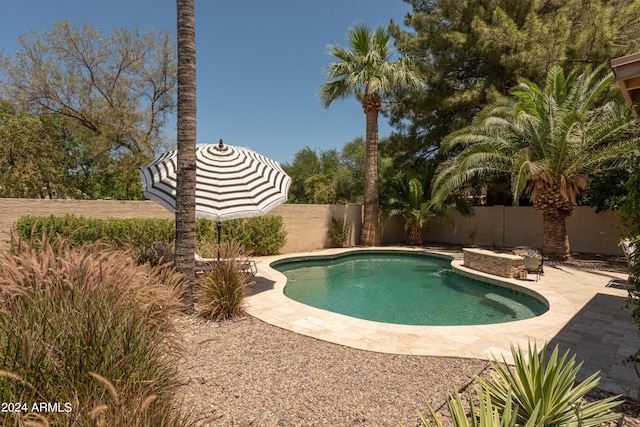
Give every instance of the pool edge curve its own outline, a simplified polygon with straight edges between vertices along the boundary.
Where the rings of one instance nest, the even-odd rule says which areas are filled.
[[[257,258],[258,272],[255,289],[247,298],[245,309],[248,314],[267,323],[290,331],[322,340],[363,350],[400,354],[464,357],[485,359],[510,355],[509,346],[534,342],[541,346],[563,327],[576,313],[575,305],[552,287],[544,286],[544,281],[532,282],[500,278],[465,268],[456,253],[404,247],[374,247],[366,248],[327,249],[319,251]],[[421,252],[429,255],[451,259],[451,266],[461,274],[509,288],[515,288],[536,297],[547,304],[549,309],[546,313],[533,318],[504,323],[466,326],[421,326],[389,324],[358,319],[312,307],[289,299],[283,293],[286,280],[285,275],[270,267],[273,262],[297,257],[326,256],[360,251],[380,251]]]

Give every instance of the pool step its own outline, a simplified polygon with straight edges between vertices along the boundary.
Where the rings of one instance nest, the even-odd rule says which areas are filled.
[[[487,293],[485,296],[486,299],[491,301],[493,306],[497,309],[505,313],[509,313],[515,318],[519,312],[522,315],[523,311],[528,312],[534,315],[525,305],[521,304],[516,301],[494,293]]]

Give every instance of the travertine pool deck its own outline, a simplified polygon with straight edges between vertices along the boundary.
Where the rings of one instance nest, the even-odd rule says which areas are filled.
[[[322,251],[256,258],[258,273],[246,304],[246,313],[272,325],[318,339],[359,349],[386,353],[490,359],[504,357],[510,363],[510,345],[527,347],[529,343],[558,345],[562,352],[570,349],[584,364],[579,374],[579,381],[599,370],[601,379],[598,388],[636,398],[640,381],[632,365],[623,365],[622,360],[640,348],[638,326],[633,323],[629,310],[622,310],[628,292],[619,286],[627,277],[622,273],[578,270],[561,265],[545,265],[544,274],[537,283],[531,274],[528,280],[500,278],[465,268],[462,259],[462,253],[439,250],[382,247],[370,249],[423,251],[452,258],[452,266],[461,274],[492,282],[500,282],[542,296],[549,306],[549,311],[535,318],[500,324],[469,326],[417,326],[388,324],[358,319],[311,307],[289,299],[283,293],[287,277],[269,266],[273,261],[290,257],[327,255],[355,249],[331,249]]]

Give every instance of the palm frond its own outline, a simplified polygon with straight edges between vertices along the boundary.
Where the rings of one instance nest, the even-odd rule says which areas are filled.
[[[320,89],[319,96],[322,101],[324,109],[328,107],[333,101],[349,97],[350,93],[350,86],[348,81],[344,80],[337,80],[325,83]]]
[[[443,200],[449,194],[461,190],[471,179],[493,174],[505,174],[512,179],[511,186],[514,199],[524,193],[534,200],[540,189],[536,182],[555,188],[565,200],[573,202],[586,185],[586,177],[601,170],[623,164],[640,150],[640,133],[637,125],[625,107],[612,100],[600,106],[596,104],[610,87],[612,79],[611,73],[605,73],[606,66],[601,66],[592,71],[590,67],[582,69],[576,68],[566,74],[560,67],[553,67],[547,75],[545,85],[541,87],[523,78],[512,90],[510,98],[501,100],[484,108],[474,119],[470,125],[448,135],[441,146],[444,153],[455,152],[455,157],[441,165],[433,182],[434,199]]]
[[[525,149],[520,151],[514,156],[513,161],[511,180],[511,190],[514,204],[518,205],[518,200],[522,194],[527,194],[527,186],[535,177],[541,173],[542,169],[539,165],[531,161],[528,155],[528,150]]]
[[[444,162],[438,169],[432,183],[432,198],[436,203],[441,203],[450,195],[457,191],[472,178],[480,178],[491,175],[499,175],[509,172],[512,161],[510,156],[496,150],[489,144],[482,145],[474,145],[470,147],[451,160]]]
[[[321,87],[318,94],[325,108],[329,106],[333,101],[353,96],[362,101],[362,94],[379,94],[400,86],[410,86],[420,90],[423,86],[423,80],[415,63],[412,58],[405,56],[393,62],[396,51],[392,43],[389,31],[381,26],[373,30],[366,23],[359,23],[348,31],[347,40],[348,47],[328,46],[329,53],[338,60],[330,64],[325,70],[328,82]]]

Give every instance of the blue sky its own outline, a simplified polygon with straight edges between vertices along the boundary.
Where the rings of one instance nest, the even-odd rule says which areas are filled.
[[[282,163],[291,162],[296,152],[305,147],[316,149],[340,148],[347,142],[365,134],[365,116],[356,100],[339,100],[325,110],[318,101],[317,90],[325,81],[323,68],[333,60],[327,53],[327,44],[345,45],[347,30],[358,22],[366,22],[374,27],[387,24],[391,18],[399,25],[411,8],[401,0],[264,0],[226,1],[196,0],[197,80],[197,135],[199,143],[216,142],[221,138],[228,144],[247,146]],[[175,35],[176,15],[175,0],[22,0],[5,7],[0,17],[0,49],[10,55],[17,49],[17,37],[32,30],[39,33],[53,28],[53,22],[67,19],[74,23],[83,22],[109,32],[115,27],[138,27],[142,32],[150,27],[169,30]],[[389,135],[392,130],[381,115],[380,122],[380,137]]]

